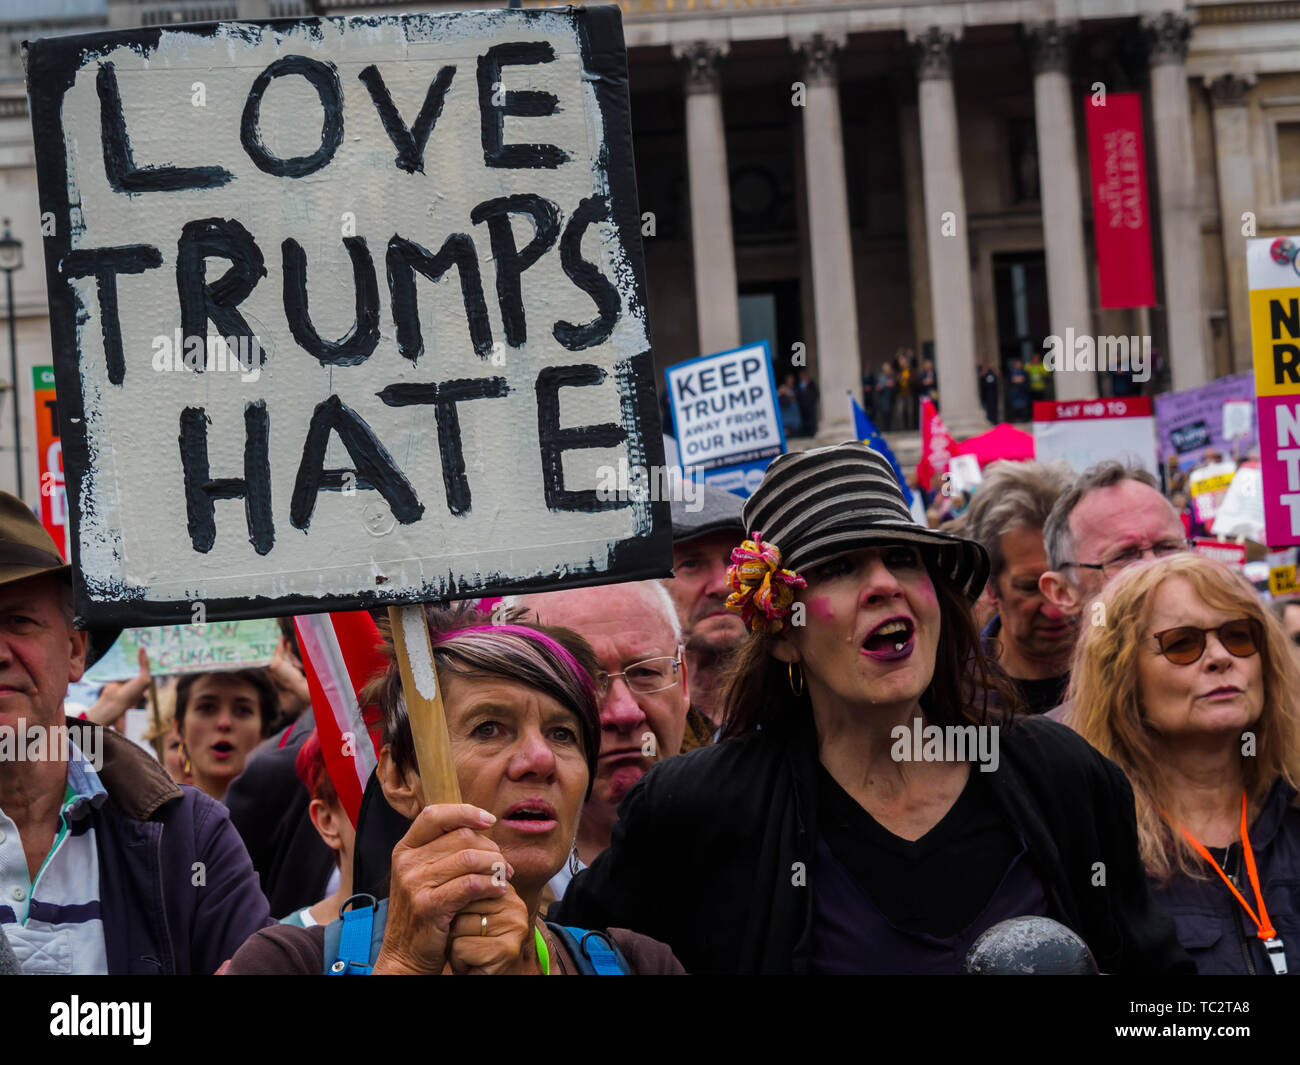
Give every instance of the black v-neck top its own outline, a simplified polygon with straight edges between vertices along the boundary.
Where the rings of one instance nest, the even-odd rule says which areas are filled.
[[[900,930],[948,939],[970,926],[985,908],[1025,845],[1001,814],[992,790],[978,766],[972,763],[968,781],[953,806],[935,826],[917,841],[907,841],[885,829],[836,782],[823,765],[818,767],[818,830],[831,852],[884,917]]]

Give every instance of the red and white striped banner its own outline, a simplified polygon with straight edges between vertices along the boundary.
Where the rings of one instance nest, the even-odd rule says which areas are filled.
[[[365,611],[295,616],[294,620],[323,756],[329,777],[353,825],[356,825],[366,784],[377,763],[377,753],[359,703],[359,693],[372,676],[386,666],[380,650],[383,640],[371,616]]]

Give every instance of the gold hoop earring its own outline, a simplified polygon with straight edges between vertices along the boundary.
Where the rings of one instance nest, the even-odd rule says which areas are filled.
[[[182,768],[183,775],[188,776],[192,776],[192,762],[184,745],[182,743],[181,750],[181,754],[183,759]]]
[[[796,690],[793,671],[794,667],[797,663],[792,662],[788,664],[788,678],[790,689],[795,696],[802,695],[804,688],[804,679],[802,669],[800,669],[798,688]]]

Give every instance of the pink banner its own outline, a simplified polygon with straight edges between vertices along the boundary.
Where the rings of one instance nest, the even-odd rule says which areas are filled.
[[[1265,524],[1269,546],[1278,547],[1300,544],[1300,395],[1258,396],[1257,407]]]
[[[1155,305],[1155,295],[1150,218],[1146,179],[1141,96],[1137,93],[1108,93],[1100,104],[1090,95],[1085,102],[1094,213],[1093,220],[1099,278],[1101,308],[1151,307]]]

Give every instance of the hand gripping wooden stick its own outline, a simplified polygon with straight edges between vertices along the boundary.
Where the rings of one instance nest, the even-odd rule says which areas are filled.
[[[389,619],[422,787],[424,805],[461,803],[461,794],[450,748],[450,741],[442,696],[435,669],[424,611],[420,604],[389,606]]]

